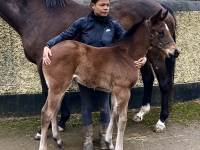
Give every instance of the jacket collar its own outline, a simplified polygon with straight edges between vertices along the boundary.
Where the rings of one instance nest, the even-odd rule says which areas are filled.
[[[91,19],[97,22],[104,24],[108,24],[110,19],[112,18],[109,16],[109,15],[105,17],[96,16],[94,13],[94,11],[93,11],[89,14],[88,18],[89,16],[89,19]]]

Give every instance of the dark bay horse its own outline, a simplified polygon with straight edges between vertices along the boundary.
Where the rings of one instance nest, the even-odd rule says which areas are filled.
[[[28,60],[38,66],[43,52],[42,50],[46,42],[50,39],[66,29],[76,20],[81,17],[86,16],[90,13],[91,10],[89,6],[80,4],[72,0],[44,0],[46,1],[38,0],[0,0],[0,16],[10,25],[16,30],[21,37],[25,55]],[[162,131],[165,127],[164,123],[167,118],[169,113],[168,108],[168,103],[172,100],[173,92],[173,83],[175,58],[177,55],[168,59],[164,57],[158,55],[158,51],[155,49],[151,49],[147,54],[148,61],[145,66],[141,68],[142,77],[144,85],[144,91],[143,106],[140,112],[136,116],[134,120],[138,121],[142,120],[143,116],[150,108],[151,96],[153,84],[154,77],[152,71],[152,67],[154,71],[158,80],[161,91],[162,97],[160,118],[156,126],[156,131]],[[110,15],[114,19],[118,21],[123,26],[125,30],[129,29],[131,25],[139,21],[142,17],[148,18],[152,15],[156,13],[161,9],[166,10],[160,4],[152,0],[120,0],[111,2],[111,6]],[[175,20],[170,13],[165,20],[169,28],[171,34],[174,35],[175,29]],[[42,84],[42,92],[46,100],[48,90],[44,84]],[[158,59],[154,59],[158,56]]]
[[[119,43],[113,46],[100,48],[93,47],[73,40],[67,40],[56,45],[51,48],[53,56],[51,59],[52,63],[49,65],[42,64],[42,69],[45,80],[49,90],[47,99],[41,113],[41,126],[42,131],[39,150],[47,150],[47,133],[50,122],[52,123],[52,130],[53,136],[59,147],[64,147],[58,130],[58,126],[56,118],[64,95],[70,86],[74,78],[79,83],[87,87],[107,92],[111,92],[111,100],[112,106],[110,122],[108,128],[105,139],[109,146],[109,149],[114,149],[112,142],[112,137],[114,124],[117,120],[118,128],[115,150],[123,150],[123,138],[127,120],[127,112],[131,89],[137,82],[139,75],[139,69],[134,65],[134,61],[142,57],[153,48],[157,49],[162,57],[176,56],[178,52],[178,49],[164,20],[167,17],[168,11],[162,14],[162,8],[159,12],[145,21],[143,20],[136,24],[127,32]],[[157,43],[163,46],[158,48]],[[153,44],[151,40],[155,41]]]

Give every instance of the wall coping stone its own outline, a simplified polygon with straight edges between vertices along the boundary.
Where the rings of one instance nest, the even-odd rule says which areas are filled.
[[[200,1],[185,1],[169,0],[155,0],[155,1],[165,5],[172,9],[174,11],[200,11]]]

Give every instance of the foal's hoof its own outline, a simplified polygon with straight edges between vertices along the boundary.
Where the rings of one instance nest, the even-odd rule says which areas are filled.
[[[62,141],[59,145],[58,143],[58,148],[62,148],[61,149],[65,148],[65,146],[63,142]]]
[[[54,142],[55,140],[58,146],[58,148],[62,148],[63,149],[65,147],[63,142],[61,140],[61,143],[57,143],[57,139],[56,138],[52,138],[54,139]]]
[[[153,129],[154,132],[159,133],[164,132],[166,129],[166,127],[162,125],[156,124]]]
[[[109,149],[110,150],[114,150],[114,145],[108,142],[106,142],[106,144]]]
[[[137,122],[141,122],[143,119],[143,117],[142,116],[138,116],[137,114],[133,117],[133,121]]]

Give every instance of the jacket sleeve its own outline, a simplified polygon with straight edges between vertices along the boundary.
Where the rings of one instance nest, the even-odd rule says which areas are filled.
[[[53,38],[46,43],[46,47],[47,46],[50,48],[58,43],[63,41],[66,40],[72,40],[81,30],[81,23],[83,22],[81,17],[80,19],[79,19],[72,24],[68,29],[62,32],[57,36]]]
[[[122,40],[120,39],[124,36],[125,32],[125,31],[121,25],[116,21],[114,21],[115,29],[115,36],[117,40],[117,41]]]

